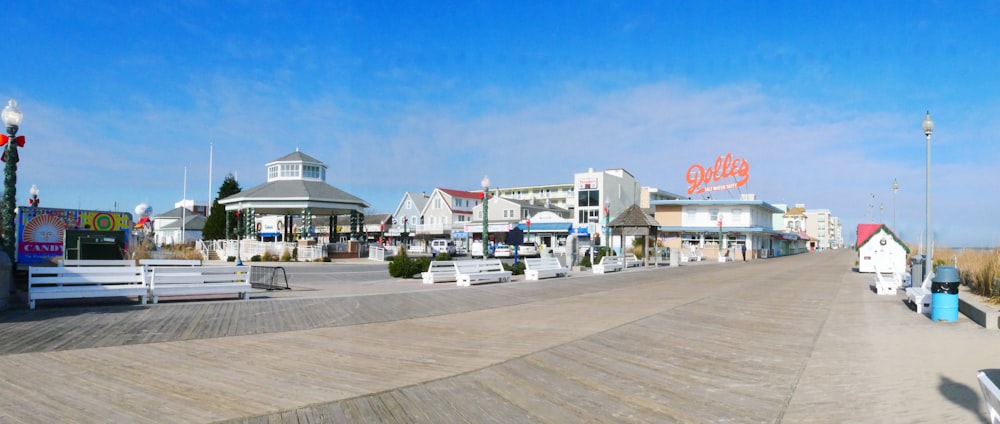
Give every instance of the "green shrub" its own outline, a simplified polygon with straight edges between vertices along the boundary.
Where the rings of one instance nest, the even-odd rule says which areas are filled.
[[[262,258],[261,257],[260,255],[255,255],[250,258],[251,262],[260,262]]]
[[[262,256],[261,259],[262,261],[269,262],[273,261],[277,258],[269,252],[265,252]]]
[[[610,249],[609,249],[605,247],[602,247],[598,249],[596,258],[593,260],[597,263],[600,263],[601,259],[605,256],[614,256],[610,254]],[[588,266],[590,266],[589,263]]]
[[[291,255],[286,248],[283,252],[281,256],[281,261],[284,262],[290,262],[291,260]]]
[[[236,257],[234,256],[228,256],[226,260],[228,262],[234,262],[236,261]]]
[[[588,268],[592,266],[590,256],[583,256],[580,261],[579,264],[581,267]]]
[[[412,259],[406,256],[404,251],[392,258],[388,265],[389,275],[396,278],[410,278],[428,269],[431,261],[430,257],[421,257]]]
[[[412,259],[413,267],[411,275],[417,275],[429,269],[432,260],[430,257],[423,256]]]
[[[524,261],[519,261],[515,264],[511,265],[503,263],[504,270],[511,271],[512,275],[522,275],[525,269],[525,265]]]
[[[298,259],[298,248],[296,247],[294,247],[291,254],[292,259],[297,261]]]
[[[448,261],[452,260],[452,257],[447,253],[438,253],[434,258],[434,260],[439,261]]]
[[[410,262],[409,258],[404,255],[396,255],[388,265],[388,270],[391,277],[398,278],[408,278],[409,274]]]
[[[321,258],[322,263],[323,262],[331,262],[331,258],[326,256],[325,256]]]

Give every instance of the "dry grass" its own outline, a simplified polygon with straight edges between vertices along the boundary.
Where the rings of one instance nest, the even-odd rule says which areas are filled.
[[[935,263],[957,266],[963,284],[968,285],[974,293],[990,299],[992,303],[1000,303],[1000,249],[986,250],[980,250],[964,249],[956,250],[944,248],[935,252]]]
[[[162,259],[204,260],[203,256],[200,251],[189,245],[166,245],[161,247],[161,252],[167,252],[165,258],[162,254],[157,256]],[[131,244],[127,253],[127,257],[137,260],[142,259],[153,259],[151,247],[141,243],[137,242]]]

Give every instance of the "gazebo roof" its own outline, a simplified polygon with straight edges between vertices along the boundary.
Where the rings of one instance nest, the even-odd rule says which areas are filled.
[[[608,224],[608,226],[613,228],[636,227],[659,227],[659,223],[652,217],[647,214],[637,205],[633,204]]]
[[[313,215],[323,215],[345,213],[354,210],[361,212],[370,206],[367,202],[342,190],[320,181],[298,180],[279,180],[256,186],[220,200],[219,203],[225,205],[227,210],[235,210],[249,208],[254,208],[257,213],[268,214],[299,214],[305,208],[310,208]]]
[[[227,211],[253,208],[255,213],[268,214],[294,215],[303,213],[303,209],[309,209],[312,215],[317,216],[342,214],[354,211],[362,212],[370,206],[366,201],[330,185],[325,182],[325,172],[307,174],[307,167],[318,166],[322,169],[327,168],[322,162],[297,150],[266,165],[270,170],[268,182],[242,191],[217,201],[224,206]],[[286,176],[284,168],[280,176],[273,173],[278,171],[271,166],[280,163],[300,164]]]

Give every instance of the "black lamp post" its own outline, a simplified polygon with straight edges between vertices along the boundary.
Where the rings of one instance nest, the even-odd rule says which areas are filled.
[[[10,99],[7,105],[2,112],[2,118],[8,135],[0,135],[4,151],[2,159],[5,163],[4,174],[4,187],[2,221],[3,251],[8,254],[12,263],[15,261],[16,239],[15,227],[16,191],[16,176],[18,157],[17,147],[24,145],[24,136],[16,136],[23,115],[14,99]]]
[[[489,258],[489,247],[488,243],[489,235],[488,212],[489,190],[490,180],[488,176],[484,176],[481,181],[481,185],[483,189],[483,218],[482,241],[482,247],[483,259]]]

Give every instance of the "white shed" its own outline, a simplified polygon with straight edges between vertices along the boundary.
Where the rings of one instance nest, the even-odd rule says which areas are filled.
[[[858,238],[859,272],[868,273],[874,273],[877,269],[881,272],[905,272],[909,249],[885,224],[858,224]]]

